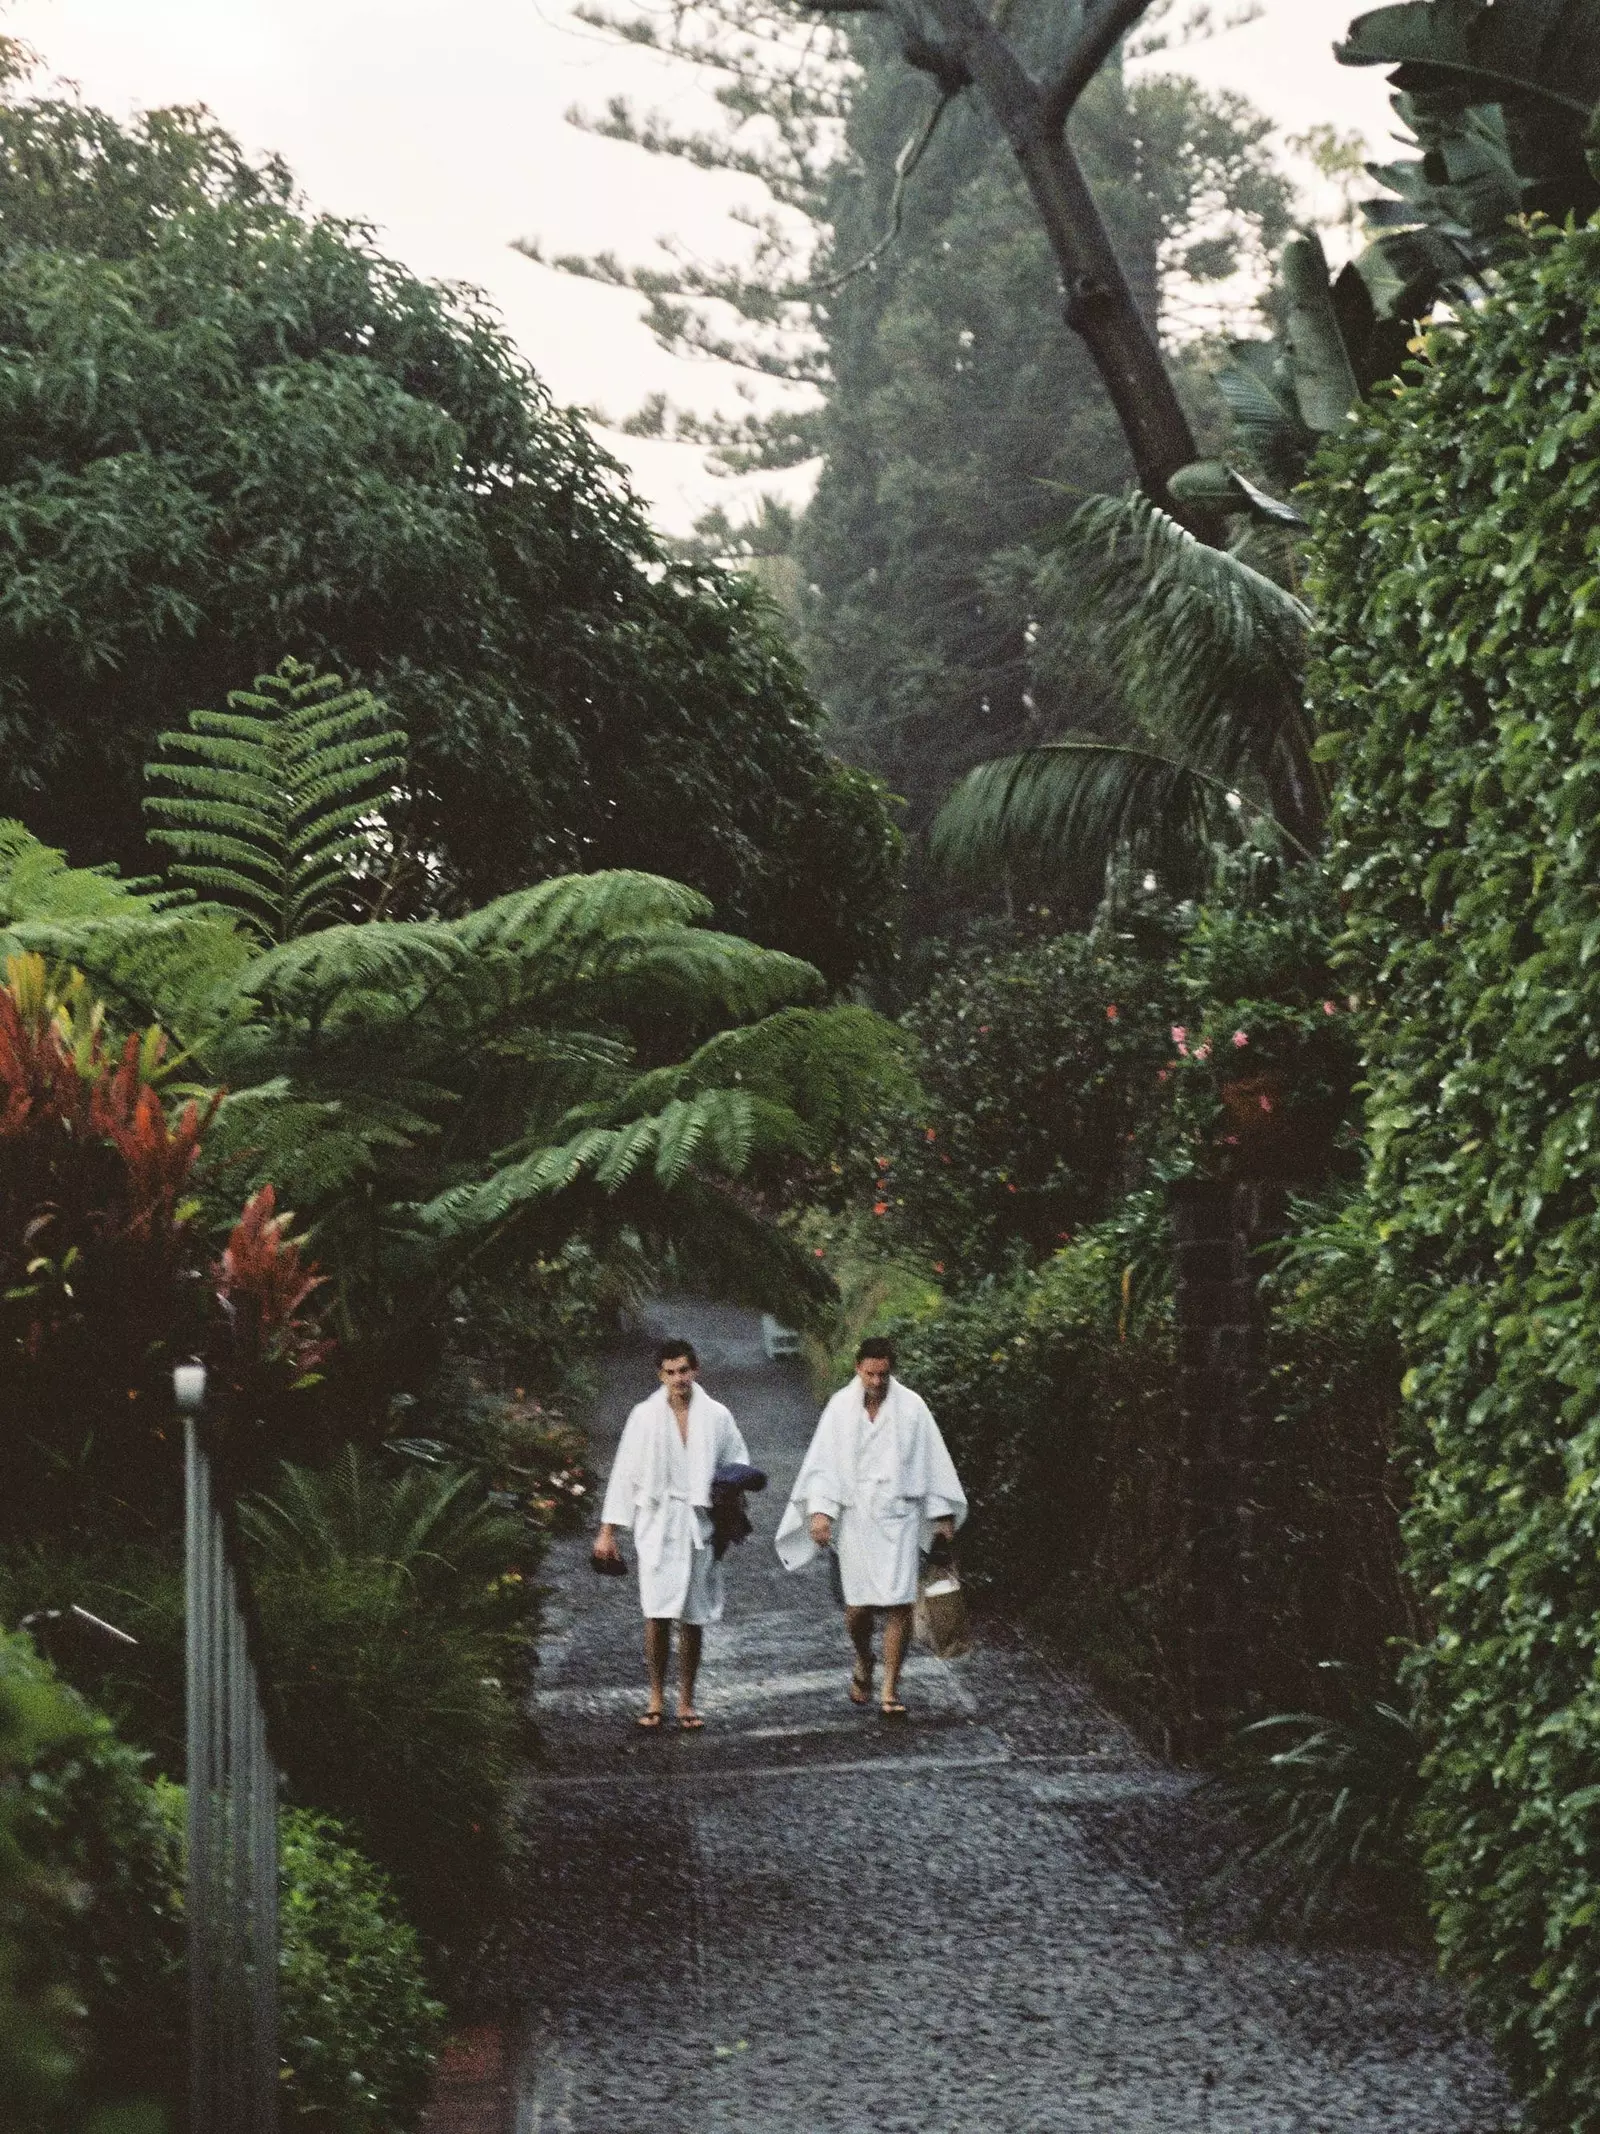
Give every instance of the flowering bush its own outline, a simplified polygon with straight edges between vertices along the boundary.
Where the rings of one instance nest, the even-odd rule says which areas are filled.
[[[1079,935],[1065,934],[1003,953],[981,948],[953,956],[905,1021],[917,1040],[922,1101],[884,1122],[874,1154],[872,1213],[896,1238],[958,1278],[971,1279],[1044,1256],[1086,1223],[1100,1219],[1136,1178],[1135,1144],[1163,1102],[1158,1072],[1169,1054],[1165,967]]]
[[[1269,902],[1216,903],[1200,908],[1174,969],[1173,993],[1186,1006],[1167,1031],[1170,1048],[1163,1075],[1173,1104],[1158,1136],[1165,1170],[1205,1169],[1228,1175],[1281,1177],[1308,1182],[1359,1167],[1353,1090],[1361,1060],[1354,1020],[1329,963],[1339,918],[1329,886],[1318,870],[1305,866],[1282,876]]]

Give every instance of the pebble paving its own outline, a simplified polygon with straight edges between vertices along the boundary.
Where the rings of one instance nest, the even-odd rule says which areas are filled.
[[[521,1983],[529,2017],[516,2093],[516,2134],[1316,2134],[1499,2134],[1515,2125],[1493,2058],[1464,2027],[1455,2000],[1415,1957],[1371,1950],[1304,1950],[1222,1937],[1192,1923],[1196,1863],[1212,1842],[1189,1775],[1154,1760],[1081,1684],[996,1627],[969,1657],[947,1665],[919,1652],[904,1678],[911,1719],[896,1726],[846,1703],[847,1643],[822,1575],[784,1575],[770,1539],[815,1417],[797,1364],[766,1361],[755,1316],[726,1306],[664,1307],[608,1362],[595,1446],[604,1467],[627,1407],[653,1383],[646,1343],[670,1319],[699,1345],[703,1382],[735,1411],[772,1488],[751,1504],[757,1533],[730,1557],[728,1617],[707,1634],[702,1735],[639,1735],[630,1723],[644,1701],[636,1590],[587,1572],[587,1539],[560,1545],[534,1701],[542,1742],[529,1793],[534,1845]]]

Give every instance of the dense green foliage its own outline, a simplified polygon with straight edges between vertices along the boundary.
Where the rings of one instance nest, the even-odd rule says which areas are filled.
[[[1542,229],[1483,307],[1428,332],[1423,359],[1321,464],[1313,585],[1322,620],[1317,695],[1322,724],[1345,737],[1339,831],[1352,968],[1365,1001],[1372,1202],[1396,1284],[1419,1486],[1408,1529],[1413,1572],[1437,1626],[1419,1661],[1432,1747],[1424,1828],[1442,1948],[1489,2016],[1538,2126],[1600,2128],[1593,2013],[1600,1990],[1600,1801],[1595,1680],[1600,1568],[1595,1104],[1600,871],[1593,528],[1600,470],[1593,446],[1600,368],[1600,229]]]
[[[189,1072],[229,1091],[208,1130],[205,1176],[220,1194],[269,1185],[307,1223],[334,1284],[346,1371],[369,1372],[363,1405],[417,1386],[439,1350],[440,1301],[462,1269],[523,1267],[587,1234],[606,1244],[629,1232],[696,1255],[707,1275],[752,1292],[816,1288],[810,1268],[727,1182],[742,1176],[768,1188],[828,1156],[896,1075],[894,1033],[866,1009],[799,1007],[821,989],[816,971],[797,960],[708,929],[706,900],[679,884],[625,873],[556,878],[449,921],[379,919],[328,926],[270,946],[221,908],[170,908],[103,875],[67,868],[13,826],[0,849],[0,953],[17,947],[76,962],[124,1022],[160,1022],[183,1045]]]
[[[155,112],[126,126],[77,103],[14,101],[1,105],[0,500],[9,534],[0,568],[0,806],[82,859],[142,867],[141,776],[156,736],[191,705],[214,706],[293,646],[384,694],[415,756],[397,832],[411,861],[397,892],[401,909],[458,908],[571,867],[641,867],[692,880],[727,926],[808,956],[837,984],[888,948],[897,842],[871,782],[832,763],[816,736],[818,713],[748,582],[664,559],[640,511],[578,417],[555,408],[498,323],[473,296],[422,282],[376,250],[362,228],[304,213],[280,164],[254,164],[203,115]]]
[[[512,1841],[508,1807],[518,1752],[526,1743],[518,1702],[534,1624],[529,1587],[540,1555],[535,1534],[514,1511],[492,1505],[472,1472],[368,1463],[350,1447],[324,1471],[284,1467],[269,1493],[247,1500],[241,1511],[279,1712],[278,1745],[295,1797],[336,1813],[393,1879],[437,1975],[459,1978],[504,1907]]]
[[[342,1826],[328,1818],[290,1809],[280,1822],[281,1878],[280,2054],[286,2074],[286,2115],[291,2125],[326,2134],[394,2134],[415,2124],[424,2104],[433,2059],[442,2036],[443,2009],[428,1993],[415,1934],[399,1910],[387,1879],[352,1845]]]
[[[1122,944],[1066,933],[1017,949],[973,947],[951,957],[902,1020],[915,1043],[921,1101],[887,1118],[874,1157],[877,1197],[891,1232],[963,1280],[1003,1271],[1018,1258],[1037,1260],[1078,1229],[1103,1217],[1137,1174],[1129,1142],[1157,1108],[1160,1072],[1172,1057],[1163,965],[1131,955]]]
[[[26,1936],[30,2019],[50,2021],[51,2080],[39,2083],[40,2053],[17,2062],[5,2093],[17,2134],[74,2134],[97,2125],[95,2107],[146,2105],[177,2112],[185,2083],[187,2008],[182,1900],[182,1790],[149,1781],[147,1758],[126,1746],[106,1720],[61,1687],[26,1639],[0,1634],[0,1707],[7,1721],[0,1787],[10,1849],[0,1876],[0,1923],[9,1936]],[[288,2124],[333,2134],[388,2134],[416,2123],[443,2013],[426,1994],[414,1935],[397,1913],[387,1883],[328,1819],[290,1810],[282,1819],[280,1900],[283,2104]],[[4,2050],[26,2041],[12,2007],[2,2003]],[[145,2127],[146,2121],[118,2117],[104,2126]]]
[[[91,1747],[94,1733],[85,1711],[45,1674],[23,1639],[0,1635],[0,2090],[26,2126],[55,2129],[66,2125],[84,2052],[83,2013],[60,1961],[59,1942],[73,1911],[67,1861],[52,1853],[33,1803],[35,1780],[67,1758],[81,1758]]]

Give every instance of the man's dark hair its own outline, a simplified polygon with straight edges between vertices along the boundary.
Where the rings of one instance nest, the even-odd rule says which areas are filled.
[[[881,1337],[869,1337],[861,1342],[856,1353],[856,1363],[868,1360],[884,1360],[888,1362],[892,1371],[895,1361],[895,1352],[892,1344],[888,1339]]]
[[[685,1357],[691,1368],[698,1370],[698,1357],[692,1344],[686,1339],[673,1337],[664,1340],[657,1346],[655,1360],[658,1369],[670,1361]]]

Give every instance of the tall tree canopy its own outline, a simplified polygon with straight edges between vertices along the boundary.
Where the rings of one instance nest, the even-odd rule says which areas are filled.
[[[957,775],[981,757],[1070,726],[1122,730],[1108,691],[1040,656],[1054,594],[1041,585],[1037,537],[1063,520],[1075,494],[1123,487],[1135,465],[1096,354],[1066,327],[1061,263],[1015,148],[988,99],[928,75],[895,8],[801,29],[781,0],[701,0],[661,15],[585,1],[584,20],[710,68],[726,118],[720,132],[694,131],[616,104],[589,125],[629,144],[760,179],[771,204],[745,259],[700,263],[667,240],[664,260],[564,259],[559,264],[639,291],[655,335],[674,352],[717,357],[820,395],[722,425],[677,415],[658,398],[629,426],[709,442],[735,471],[822,459],[821,483],[792,543],[803,653],[848,754],[889,776],[921,825]],[[1290,218],[1291,192],[1268,147],[1269,122],[1237,96],[1208,94],[1178,74],[1130,76],[1102,49],[1098,69],[1077,94],[1069,139],[1153,347],[1158,333],[1181,386],[1202,382],[1192,351],[1239,306],[1239,273],[1258,284]],[[1054,79],[1077,48],[1083,11],[1021,0],[1005,13],[1004,37],[1038,80]],[[704,527],[710,543],[756,551],[768,576],[781,520],[771,512],[752,533],[716,514]]]
[[[1060,523],[1079,494],[1122,488],[1134,471],[1114,412],[1082,344],[1061,330],[1059,278],[1049,244],[995,122],[970,99],[952,106],[905,193],[901,239],[832,296],[822,323],[831,380],[819,426],[824,462],[817,492],[798,529],[808,664],[852,757],[889,773],[921,824],[958,775],[978,759],[1062,729],[1123,730],[1114,706],[1086,675],[1039,656],[1058,594],[1041,584],[1039,538]],[[1108,66],[1082,98],[1073,136],[1144,312],[1182,331],[1178,311],[1275,243],[1286,229],[1291,197],[1265,146],[1269,123],[1236,97],[1211,97],[1175,76],[1131,82]],[[888,221],[896,142],[904,130],[908,70],[877,25],[858,32],[864,64],[827,203],[831,255],[847,262],[863,254]],[[1024,3],[1011,16],[1012,38],[1042,27],[1049,10]]]
[[[752,585],[663,555],[621,477],[574,414],[559,410],[473,293],[422,282],[377,250],[362,227],[305,212],[281,163],[254,163],[201,112],[152,112],[126,126],[74,103],[16,98],[0,114],[0,804],[79,856],[144,866],[139,774],[159,730],[275,663],[286,644],[381,691],[412,739],[412,775],[393,824],[415,862],[398,908],[453,910],[570,868],[633,867],[675,876],[709,896],[721,924],[808,958],[838,984],[885,947],[898,841],[870,780],[831,761],[818,737],[819,714]]]

